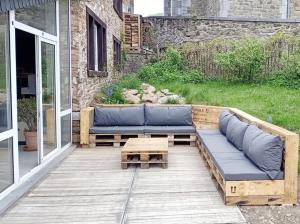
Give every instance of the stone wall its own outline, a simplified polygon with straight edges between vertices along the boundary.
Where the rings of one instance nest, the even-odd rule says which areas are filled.
[[[241,18],[251,18],[280,19],[295,18],[299,18],[300,12],[299,8],[300,0],[165,0],[165,16],[187,16],[210,17],[218,17]],[[172,14],[168,13],[172,10]]]
[[[148,53],[127,53],[126,56],[126,60],[124,64],[124,74],[131,74],[135,73],[143,66],[147,64],[148,64],[155,59],[156,55]]]
[[[113,8],[113,0],[82,0],[78,1],[71,1],[72,27],[72,39],[71,43],[72,49],[72,88],[73,93],[72,97],[73,105],[73,143],[79,143],[80,126],[79,113],[80,109],[90,105],[99,89],[104,85],[112,82],[120,77],[120,73],[115,70],[113,63],[113,35],[120,40],[121,39],[122,25],[122,21]],[[88,76],[87,61],[87,35],[86,12],[86,7],[92,10],[107,26],[106,32],[107,44],[107,77],[102,77],[98,76],[92,77]]]
[[[119,39],[121,39],[122,25],[122,21],[113,8],[113,0],[99,0],[95,1],[91,0],[87,0],[83,1],[71,1],[72,19],[72,70],[73,92],[73,111],[78,111],[82,108],[90,105],[93,100],[96,93],[100,87],[107,83],[111,82],[119,77],[119,73],[115,71],[113,64],[113,35]],[[86,7],[90,8],[107,26],[107,67],[108,77],[101,77],[97,76],[93,77],[88,76],[87,67],[87,35],[86,12]]]
[[[290,17],[293,19],[300,19],[300,1],[298,0],[291,0],[291,8]]]
[[[242,0],[228,0],[227,4],[229,5],[228,9],[228,17],[232,17],[253,18],[265,18],[272,19],[270,18],[282,19],[286,19],[287,17],[287,1],[279,0],[246,0],[248,1]]]
[[[157,45],[162,48],[172,44],[179,44],[189,42],[199,42],[212,40],[217,38],[232,39],[238,39],[246,36],[267,37],[272,35],[280,31],[300,35],[300,20],[296,21],[278,20],[266,20],[262,21],[250,19],[229,19],[219,18],[199,19],[184,17],[148,17],[147,19],[152,22],[154,26],[153,31],[153,46]]]

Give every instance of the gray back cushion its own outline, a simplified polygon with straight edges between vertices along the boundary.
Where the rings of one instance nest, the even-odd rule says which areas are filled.
[[[242,151],[244,149],[242,148],[243,144],[244,134],[245,134],[247,127],[248,129],[248,124],[239,120],[236,116],[232,116],[234,117],[231,117],[228,123],[226,134],[227,140],[233,144],[238,150]]]
[[[144,105],[140,105],[142,106],[138,106],[119,108],[109,108],[97,107],[95,108],[95,112],[94,125],[97,126],[140,126],[144,125],[145,121],[144,116]]]
[[[228,111],[224,111],[220,114],[219,119],[219,128],[222,134],[226,135],[226,134],[228,123],[231,117],[235,115],[232,114]]]
[[[249,151],[250,145],[255,138],[263,133],[263,131],[256,126],[254,125],[250,125],[247,129],[244,136],[242,148],[244,153],[247,155],[248,151]]]
[[[250,145],[249,150],[246,155],[251,159],[253,163],[254,163],[270,177],[270,179],[276,179],[279,174],[280,174],[282,161],[283,147],[283,143],[280,137],[272,135],[266,133],[262,133],[254,139]]]
[[[156,106],[146,105],[145,108],[145,123],[146,125],[157,126],[191,126],[192,124],[192,107],[190,106],[178,106],[174,107],[162,106]]]

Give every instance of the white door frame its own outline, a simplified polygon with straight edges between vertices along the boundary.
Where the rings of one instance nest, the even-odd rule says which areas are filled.
[[[60,104],[60,68],[59,60],[60,62],[59,45],[59,0],[56,0],[56,21],[57,35],[55,36],[15,20],[15,11],[13,10],[9,11],[9,20],[10,50],[10,77],[11,105],[12,128],[11,129],[0,134],[0,141],[13,138],[13,162],[14,176],[13,174],[14,183],[6,189],[0,193],[0,200],[7,196],[12,191],[17,188],[20,184],[24,182],[32,175],[33,175],[43,168],[48,161],[52,160],[59,152],[64,150],[72,145],[72,125],[71,128],[71,142],[61,148],[61,138],[60,133],[61,129],[61,118],[66,115],[71,115],[71,125],[72,123],[72,99],[71,102],[71,108],[61,111]],[[42,163],[20,178],[19,167],[18,134],[17,102],[17,90],[16,67],[16,51],[15,30],[18,29],[35,35],[35,39],[39,38],[46,42],[56,43],[55,59],[56,69],[55,79],[56,107],[56,124],[57,146],[58,150],[54,150],[45,157],[41,154],[41,161]],[[71,11],[70,0],[69,1],[69,25],[70,69],[70,95],[72,98],[71,59]]]

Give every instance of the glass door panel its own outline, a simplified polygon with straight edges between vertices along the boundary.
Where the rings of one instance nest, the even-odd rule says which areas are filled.
[[[43,156],[45,156],[55,149],[57,148],[56,123],[56,92],[55,81],[56,77],[55,72],[56,68],[55,63],[55,45],[44,42],[41,42],[40,48],[41,58],[41,75],[40,79],[41,93],[41,101],[42,106],[41,110],[42,120],[42,128],[41,126],[42,132],[42,138]]]

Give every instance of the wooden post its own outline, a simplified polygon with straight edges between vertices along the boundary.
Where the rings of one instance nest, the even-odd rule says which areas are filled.
[[[85,108],[81,109],[80,114],[80,142],[81,146],[88,146],[89,144],[89,130],[92,126],[94,121],[94,108],[92,107],[87,107],[89,108]]]
[[[48,144],[54,144],[55,138],[55,134],[56,132],[55,127],[56,129],[55,114],[55,110],[52,108],[48,108],[46,112],[46,117],[47,133],[47,140]]]

